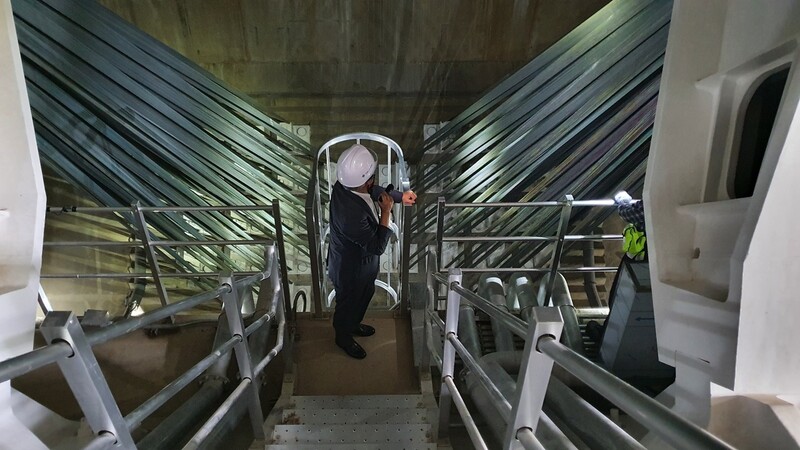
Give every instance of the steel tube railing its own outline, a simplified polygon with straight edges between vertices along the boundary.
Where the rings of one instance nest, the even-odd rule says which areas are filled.
[[[446,208],[490,208],[513,207],[558,207],[563,205],[557,201],[542,201],[540,202],[496,202],[474,203],[447,203],[443,206]]]
[[[553,377],[548,382],[546,405],[553,416],[560,418],[565,425],[573,430],[580,439],[591,448],[612,448],[616,450],[647,450],[640,443],[602,412],[597,409],[557,378]]]
[[[109,448],[122,439],[117,436],[129,436],[131,430],[140,426],[143,421],[235,347],[248,345],[245,338],[277,316],[279,320],[277,344],[261,362],[256,371],[247,371],[242,382],[205,425],[194,437],[188,447],[197,446],[214,429],[231,407],[247,388],[253,389],[253,380],[282,349],[285,326],[285,315],[281,295],[282,291],[281,272],[274,247],[270,247],[266,263],[268,269],[234,281],[230,272],[227,272],[224,283],[214,290],[202,293],[146,313],[138,317],[126,319],[85,334],[71,313],[55,313],[47,328],[49,344],[22,355],[0,362],[1,383],[53,362],[63,363],[64,359],[75,355],[79,362],[94,361],[92,347],[126,334],[216,298],[222,298],[225,303],[228,317],[240,324],[233,336],[138,407],[126,417],[119,417],[120,423],[115,430],[121,433],[117,435],[105,433],[95,425],[90,426],[99,435],[89,444],[90,448]],[[268,278],[274,279],[273,309],[244,329],[236,295],[242,287],[263,281]],[[104,393],[105,380],[101,374],[99,380],[90,380],[86,386],[74,367],[70,366],[72,378],[68,378],[75,394],[85,396],[92,392],[99,392],[107,410],[119,412],[110,392]],[[62,333],[76,340],[75,348],[66,340],[57,339]],[[84,348],[83,353],[77,350],[81,344]],[[249,360],[245,346],[245,360]],[[86,411],[87,406],[82,404],[82,408]]]
[[[282,307],[281,308],[278,315],[279,319],[276,343],[272,350],[257,364],[254,370],[254,376],[258,377],[263,372],[267,366],[282,349],[284,344],[284,333],[286,320],[285,319],[286,314]]]
[[[245,332],[245,337],[249,336],[256,331],[265,323],[272,320],[274,318],[274,314],[268,312],[263,314],[260,318],[252,323],[246,327]]]
[[[268,245],[273,243],[273,240],[211,240],[189,241],[161,240],[155,240],[150,242],[150,246],[157,247],[179,247],[202,246],[225,245]]]
[[[86,445],[82,450],[103,450],[111,448],[115,445],[117,441],[116,437],[112,433],[108,432],[102,432]]]
[[[531,429],[527,428],[523,428],[517,432],[516,436],[519,441],[526,450],[545,450],[544,446],[543,446],[535,436]]]
[[[553,236],[462,236],[457,235],[453,236],[442,236],[442,242],[475,242],[480,243],[487,242],[528,242],[551,241],[557,241],[559,237]],[[615,240],[623,240],[623,235],[611,234],[609,235],[565,235],[563,240],[568,241],[592,241]]]
[[[224,285],[213,291],[200,294],[150,312],[136,318],[127,319],[86,335],[86,340],[91,347],[123,335],[177,313],[211,300],[241,284],[249,285],[264,279],[267,274],[259,273],[250,277],[237,281],[234,286]],[[151,414],[202,373],[235,345],[242,341],[242,336],[236,335],[141,405],[124,419],[129,430],[136,428]],[[0,382],[9,380],[41,367],[72,355],[72,347],[67,342],[56,342],[0,363]],[[90,443],[91,448],[108,448],[117,441],[111,434],[101,434]],[[283,319],[279,331],[279,343],[270,353],[260,367],[263,369],[269,361],[282,348]],[[247,329],[250,334],[269,320],[269,314],[265,314],[259,321],[255,322]]]
[[[539,202],[496,202],[474,203],[447,203],[443,206],[447,208],[487,208],[510,207],[559,207],[564,206],[564,203],[559,201],[543,201]],[[614,206],[615,204],[613,199],[603,199],[601,200],[584,200],[572,202],[572,206]]]
[[[677,448],[729,449],[733,448],[718,438],[673,412],[664,406],[565,346],[549,336],[543,336],[537,343],[537,349],[551,358],[565,369],[602,395],[643,425]]]
[[[489,450],[481,435],[463,399],[453,381],[452,377],[449,376],[444,378],[444,382],[447,386],[452,396],[452,399],[462,419],[472,442],[476,449]]]
[[[56,242],[43,242],[43,247],[143,247],[143,243],[139,241],[60,241]]]
[[[231,286],[221,286],[215,290],[199,294],[146,313],[138,317],[126,319],[103,328],[87,333],[87,339],[90,345],[93,346],[105,342],[173,315],[180,312],[201,304],[218,297],[223,293],[230,291]]]
[[[428,317],[432,319],[433,323],[443,332],[445,328],[445,324],[443,320],[437,315],[433,312],[432,311],[428,311]]]
[[[460,294],[463,299],[469,303],[479,308],[491,317],[495,319],[511,331],[524,339],[527,337],[527,324],[522,320],[514,316],[507,311],[503,309],[465,288],[459,285],[455,285],[450,288]]]
[[[453,284],[448,288],[460,294],[462,299],[480,309],[503,325],[511,331],[524,339],[527,337],[527,324],[522,320],[514,316],[507,311],[494,304],[471,291],[457,284]],[[448,279],[439,274],[433,274],[434,279],[446,285]]]
[[[557,240],[557,237],[534,236],[443,236],[441,240],[444,242],[479,242],[477,243],[486,242],[518,242],[551,241]]]
[[[213,431],[216,426],[231,409],[237,401],[247,390],[252,382],[249,378],[242,380],[236,388],[217,409],[195,434],[183,448],[185,450],[199,448],[202,443],[209,434]]]
[[[609,234],[607,235],[568,235],[564,236],[564,241],[593,241],[616,240],[623,240],[623,236],[618,234]]]
[[[70,278],[79,279],[127,279],[134,278],[151,279],[155,278],[152,274],[142,273],[64,273],[62,274],[42,274],[39,278],[46,279],[66,279]],[[192,273],[183,273],[161,274],[159,278],[218,278],[222,272],[196,272]],[[233,272],[234,275],[243,276],[249,276],[259,274],[260,272],[249,271],[247,272]]]
[[[269,211],[272,206],[254,205],[241,205],[237,206],[168,206],[158,207],[154,206],[142,207],[140,209],[145,212],[205,212],[228,211],[248,211],[257,210]],[[61,207],[53,206],[48,206],[45,212],[58,213],[64,212],[85,213],[114,212],[132,212],[132,207],[83,207],[65,206]]]
[[[141,423],[161,406],[199,376],[224,355],[230,351],[238,343],[242,341],[242,336],[233,336],[196,364],[191,368],[176,379],[125,417],[126,424],[131,431],[139,427]]]
[[[180,206],[164,207],[141,207],[141,210],[145,212],[206,212],[229,211],[270,211],[273,207],[264,205],[241,205],[237,206],[213,206],[209,207],[195,206],[186,206],[178,207]]]
[[[30,372],[34,370],[70,356],[73,354],[73,348],[67,343],[63,341],[37,348],[27,353],[10,358],[0,363],[0,383],[7,381]]]
[[[494,252],[500,251],[501,265],[515,264],[507,260],[511,257],[519,258],[519,250],[502,249],[501,244],[517,244],[514,249],[525,243],[538,243],[542,244],[553,243],[551,260],[546,268],[520,268],[485,269],[458,267],[465,273],[490,273],[494,272],[509,273],[517,272],[536,273],[548,273],[548,279],[545,290],[545,297],[549,299],[557,273],[575,273],[614,272],[617,268],[593,267],[576,267],[564,268],[560,267],[564,244],[568,242],[587,242],[614,240],[621,240],[623,236],[616,234],[580,234],[570,235],[566,233],[572,214],[572,207],[604,207],[615,206],[614,200],[574,200],[571,195],[565,195],[563,199],[558,201],[463,203],[447,203],[443,197],[438,197],[436,221],[437,270],[442,271],[448,266],[443,262],[442,243],[465,244],[455,256],[450,256],[451,262],[460,261],[460,266],[476,258],[485,258]],[[470,234],[463,226],[456,229],[462,233],[445,235],[444,219],[446,209],[517,208],[527,208],[560,208],[557,233],[553,236],[512,236],[501,230],[497,236]],[[475,256],[470,253],[471,244],[484,244],[479,256]]]
[[[68,273],[40,274],[41,279],[115,279],[124,280],[135,278],[153,280],[162,305],[166,306],[169,302],[168,293],[161,280],[169,278],[187,279],[219,277],[221,272],[163,273],[158,260],[158,254],[154,249],[163,248],[173,248],[226,246],[236,248],[255,245],[270,245],[274,240],[258,239],[235,239],[239,236],[230,236],[213,239],[188,241],[182,239],[183,233],[175,239],[160,239],[149,231],[150,226],[145,219],[145,213],[183,213],[204,212],[215,213],[230,212],[261,211],[272,215],[281,260],[285,260],[283,237],[283,231],[280,221],[280,209],[278,200],[273,200],[271,205],[201,206],[142,206],[138,201],[129,207],[47,207],[46,212],[81,213],[85,214],[112,213],[126,213],[132,216],[131,222],[137,230],[137,235],[134,239],[123,241],[85,241],[47,242],[43,243],[47,248],[70,247],[118,248],[144,248],[147,255],[146,259],[150,270],[146,273]],[[234,272],[238,276],[255,274],[259,272]],[[289,283],[284,270],[284,281]],[[175,317],[169,317],[173,323]]]
[[[550,268],[461,268],[462,273],[466,274],[471,273],[513,273],[517,272],[528,273],[550,273]],[[601,272],[616,272],[618,268],[616,267],[598,267],[560,267],[557,272],[570,273]]]
[[[265,245],[272,244],[274,240],[210,240],[188,241],[162,240],[157,240],[150,243],[151,246],[175,247],[187,246],[236,245]],[[142,247],[145,245],[140,241],[59,241],[57,242],[44,242],[42,246],[49,247]]]
[[[474,373],[481,385],[485,387],[493,402],[497,405],[505,421],[509,421],[512,410],[512,406],[489,377],[472,355],[456,337],[450,333],[447,338],[455,348],[457,353],[469,370]]]

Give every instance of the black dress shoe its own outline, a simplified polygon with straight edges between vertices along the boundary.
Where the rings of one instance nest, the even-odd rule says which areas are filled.
[[[353,332],[352,334],[358,336],[364,337],[371,336],[375,334],[375,328],[371,326],[363,324],[359,324]]]
[[[358,359],[364,359],[367,355],[365,351],[356,341],[351,338],[349,341],[341,341],[337,340],[335,344],[342,349],[351,357]]]

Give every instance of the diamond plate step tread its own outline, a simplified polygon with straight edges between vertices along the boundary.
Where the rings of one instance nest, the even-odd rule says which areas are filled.
[[[329,425],[325,427],[320,427],[316,425],[276,425],[272,434],[272,442],[276,444],[381,444],[404,445],[429,444],[431,439],[430,424],[391,424],[349,425]]]
[[[330,424],[428,424],[433,413],[421,408],[391,408],[387,409],[321,409],[317,410],[307,409],[284,409],[281,424],[315,424],[319,425]]]
[[[323,450],[327,449],[340,450],[437,450],[437,444],[372,444],[330,444],[327,443],[323,444],[288,444],[290,445],[279,444],[265,445],[265,450]]]
[[[422,395],[365,395],[361,396],[293,396],[287,406],[287,409],[363,409],[412,408],[425,407]]]

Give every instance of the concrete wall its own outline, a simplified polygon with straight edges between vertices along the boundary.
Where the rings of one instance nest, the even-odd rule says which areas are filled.
[[[794,282],[800,275],[798,262],[800,215],[791,202],[797,191],[798,101],[800,97],[800,78],[797,39],[800,28],[800,3],[788,0],[770,2],[768,9],[760,2],[744,0],[676,0],[674,8],[644,193],[660,359],[677,367],[676,409],[699,423],[708,423],[710,381],[742,393],[800,393],[800,361],[787,346],[800,338],[795,318],[800,315]],[[753,197],[732,199],[727,188],[732,172],[739,124],[754,87],[768,74],[788,63],[793,64]]]
[[[224,0],[159,2],[130,0],[100,0],[124,18],[255,99],[267,111],[291,122],[312,124],[312,143],[316,146],[338,134],[355,131],[377,132],[392,137],[404,148],[421,140],[422,124],[450,120],[500,79],[522,66],[608,2],[604,0],[517,0],[513,1],[435,0],[324,0]]]

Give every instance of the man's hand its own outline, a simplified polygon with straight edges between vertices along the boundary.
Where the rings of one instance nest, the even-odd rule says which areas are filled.
[[[380,208],[383,215],[388,214],[391,210],[394,204],[394,201],[388,193],[384,191],[385,192],[381,192],[378,202]]]
[[[381,210],[381,216],[379,221],[382,226],[389,227],[390,220],[391,216],[391,210],[395,202],[387,192],[383,191],[380,195],[378,200],[378,204]]]
[[[409,206],[414,205],[416,200],[417,196],[413,191],[409,190],[404,192],[402,197],[402,201],[404,205]]]

